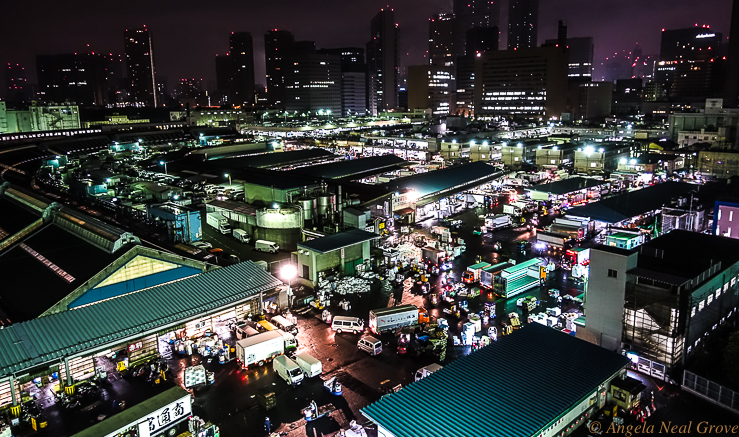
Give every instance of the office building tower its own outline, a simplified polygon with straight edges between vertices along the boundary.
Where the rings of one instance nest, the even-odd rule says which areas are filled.
[[[454,14],[443,13],[441,14],[436,14],[429,19],[429,45],[428,56],[430,65],[443,66],[452,66],[454,63],[455,52],[454,51],[455,23]]]
[[[475,55],[479,53],[483,53],[499,49],[498,48],[499,36],[499,31],[497,26],[492,27],[474,27],[467,32],[465,40],[466,42],[466,52],[471,55]]]
[[[613,92],[614,86],[612,82],[584,82],[579,84],[579,107],[577,113],[578,117],[586,120],[591,119],[604,117],[610,115],[612,108]]]
[[[342,116],[366,115],[367,110],[367,66],[365,62],[364,49],[362,48],[344,47],[346,48],[324,49],[316,51],[319,54],[339,56],[340,60],[341,80],[341,86]]]
[[[31,100],[31,90],[27,80],[27,75],[24,67],[16,63],[8,63],[7,68],[5,71],[6,96],[6,100],[10,102],[21,102]]]
[[[151,35],[148,29],[144,26],[143,28],[135,29],[126,29],[124,34],[125,38],[125,50],[127,65],[128,85],[131,102],[134,106],[158,106],[158,95],[156,91],[156,73]]]
[[[39,85],[39,93],[41,100],[51,103],[58,103],[71,102],[81,106],[104,106],[115,102],[114,92],[116,83],[112,76],[115,60],[114,56],[90,53],[86,54],[78,54],[44,55],[38,55],[36,60]]]
[[[232,63],[229,54],[224,55],[216,55],[215,61],[216,69],[216,90],[230,94],[231,86],[231,81],[233,76],[232,71]]]
[[[467,31],[475,27],[491,28],[499,26],[500,14],[500,0],[454,0],[453,7],[456,25],[455,30],[454,50],[457,56],[462,56],[467,53],[466,40]]]
[[[663,30],[660,48],[660,60],[657,65],[655,76],[655,81],[662,86],[662,94],[669,100],[700,100],[721,95],[723,91],[725,74],[724,68],[726,63],[722,55],[722,34],[711,30],[709,26],[703,25],[685,29]]]
[[[537,119],[541,117],[545,119],[558,119],[565,110],[567,101],[567,55],[565,49],[557,47],[541,47],[537,48],[489,52],[482,55],[475,64],[474,109],[475,117],[510,116]]]
[[[557,44],[561,46],[563,45],[567,45],[567,26],[563,20],[559,20],[558,25]]]
[[[368,83],[368,109],[371,115],[376,115],[381,112],[398,108],[399,75],[398,28],[394,20],[394,14],[392,9],[384,8],[371,20],[371,38],[367,45]]]
[[[440,117],[450,114],[452,106],[455,89],[454,68],[441,66],[427,65],[420,66],[410,66],[408,69],[408,83],[407,92],[408,98],[407,109],[410,111],[417,109],[431,109],[433,117]]]
[[[593,68],[594,46],[592,37],[576,37],[574,38],[566,38],[563,45],[560,38],[545,40],[545,46],[555,46],[564,47],[567,51],[569,59],[568,64],[568,78],[575,80],[590,81],[592,77]]]
[[[304,113],[316,113],[334,116],[339,116],[342,112],[341,85],[341,56],[311,53],[293,54],[284,59],[289,60],[283,68],[284,82],[284,109],[289,112],[294,111]]]
[[[736,107],[739,103],[739,0],[733,0],[732,7],[732,11],[730,29],[730,38],[727,56],[726,77],[724,97],[725,106],[730,107]]]
[[[255,84],[254,71],[253,41],[250,33],[246,32],[232,32],[230,38],[230,48],[229,57],[231,61],[231,87],[232,101],[234,105],[241,106],[245,104],[250,105],[254,104],[254,88]]]
[[[283,73],[282,69],[283,59],[290,51],[292,46],[295,41],[293,35],[288,31],[273,29],[267,32],[264,37],[267,92],[270,105],[281,105],[284,100]]]
[[[538,42],[538,18],[539,0],[510,0],[509,6],[508,41],[508,50],[516,49],[533,48],[537,46]]]

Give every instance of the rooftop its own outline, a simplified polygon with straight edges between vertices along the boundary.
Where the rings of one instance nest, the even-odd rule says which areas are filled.
[[[332,179],[336,179],[351,176],[368,176],[382,173],[399,168],[404,167],[410,163],[395,155],[382,155],[351,160],[346,160],[295,169],[289,172],[300,175],[317,178]]]
[[[621,194],[582,206],[569,209],[565,212],[565,216],[582,217],[613,224],[650,212],[660,209],[665,205],[669,205],[671,200],[676,197],[684,196],[698,188],[696,185],[679,182],[665,182],[659,184],[626,193]]]
[[[639,235],[623,232],[619,232],[611,235],[608,235],[607,238],[615,239],[628,240],[634,239],[639,237]]]
[[[603,185],[608,183],[607,181],[603,181],[590,178],[574,177],[546,184],[538,185],[527,189],[527,191],[534,191],[558,195],[563,195],[584,189]]]
[[[229,304],[248,299],[283,283],[250,261],[240,263],[208,272],[189,278],[155,287],[76,309],[53,314],[8,326],[0,331],[0,375],[6,375],[35,366],[58,361],[64,356],[99,346],[121,342],[127,338],[174,324]]]
[[[534,323],[529,324],[489,345],[446,366],[442,369],[362,409],[362,413],[397,437],[415,437],[421,435],[430,437],[503,435],[522,437],[535,435],[547,427],[597,389],[599,385],[623,369],[629,362],[628,358],[545,326]],[[550,355],[546,361],[541,359],[541,350],[556,350],[560,353]],[[466,394],[462,397],[449,397],[450,389]],[[485,373],[482,369],[495,369]]]
[[[227,168],[235,170],[246,167],[255,168],[267,168],[300,163],[307,162],[335,156],[330,152],[324,149],[314,148],[282,152],[258,153],[240,157],[219,159],[208,161],[204,164],[210,168]]]
[[[352,229],[350,230],[302,242],[296,246],[319,252],[320,253],[325,253],[333,251],[356,244],[379,238],[377,234],[358,229]]]

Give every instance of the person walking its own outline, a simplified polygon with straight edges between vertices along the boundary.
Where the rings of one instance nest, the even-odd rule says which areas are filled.
[[[267,417],[266,416],[264,425],[267,435],[270,435],[271,433],[271,423],[269,417]]]

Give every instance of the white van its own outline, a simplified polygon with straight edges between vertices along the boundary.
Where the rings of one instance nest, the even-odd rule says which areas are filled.
[[[277,253],[279,250],[279,246],[275,243],[270,241],[264,240],[257,240],[255,243],[255,250],[266,252]]]
[[[245,230],[241,229],[233,229],[232,234],[234,238],[238,241],[242,243],[248,243],[250,242],[250,238],[248,234]]]
[[[285,318],[285,317],[278,315],[271,317],[271,323],[275,325],[280,329],[286,332],[288,332],[294,335],[298,335],[298,330],[297,326]]]
[[[256,335],[259,333],[257,330],[252,327],[248,325],[243,321],[237,323],[235,330],[237,340],[239,340]]]
[[[331,328],[338,333],[345,332],[351,332],[355,334],[360,333],[364,331],[364,322],[360,319],[356,317],[337,316],[333,318]]]
[[[415,374],[415,381],[418,381],[431,374],[443,368],[441,365],[434,363],[417,370]]]
[[[317,359],[313,357],[307,353],[302,353],[295,356],[295,361],[303,372],[305,378],[313,377],[322,374],[322,363]]]
[[[304,378],[303,372],[296,362],[284,355],[280,355],[273,360],[273,368],[276,373],[290,385],[299,385]]]
[[[359,340],[358,344],[358,349],[363,350],[367,352],[373,356],[380,354],[382,351],[382,342],[375,338],[370,336],[366,336]]]

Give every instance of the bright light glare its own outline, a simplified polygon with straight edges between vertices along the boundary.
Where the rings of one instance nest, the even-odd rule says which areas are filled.
[[[297,267],[291,264],[289,264],[284,266],[281,269],[280,274],[283,279],[287,279],[289,280],[295,278],[297,275]]]
[[[589,156],[594,152],[594,148],[591,146],[586,146],[584,150],[585,154]]]

